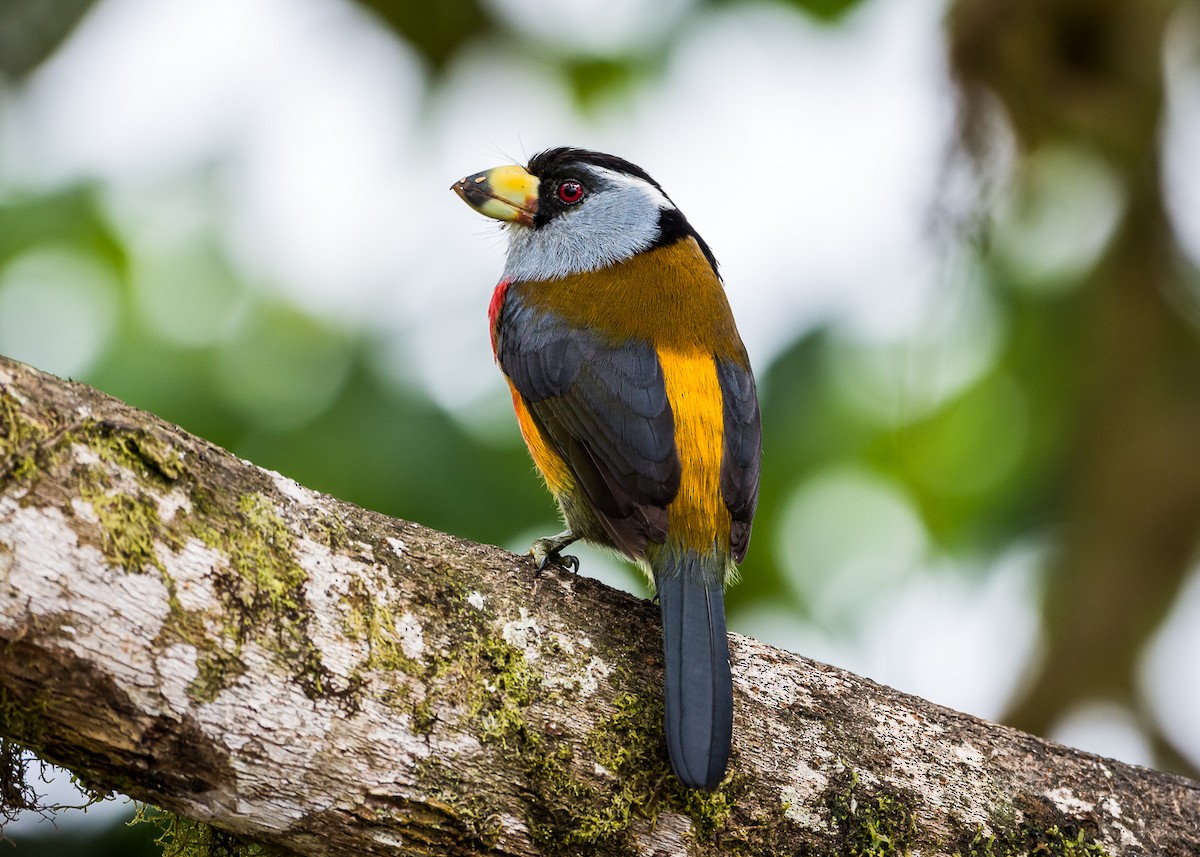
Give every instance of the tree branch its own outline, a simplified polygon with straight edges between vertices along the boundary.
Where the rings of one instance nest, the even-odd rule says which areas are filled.
[[[660,639],[655,607],[582,576],[535,573],[529,560],[350,506],[260,468],[93,390],[0,358],[0,731],[101,790],[114,790],[296,854],[947,854],[1194,854],[1200,847],[1200,784],[1081,753],[903,695],[861,678],[737,636],[731,639],[736,705],[733,763],[724,785],[714,794],[683,791],[669,774],[662,735]]]

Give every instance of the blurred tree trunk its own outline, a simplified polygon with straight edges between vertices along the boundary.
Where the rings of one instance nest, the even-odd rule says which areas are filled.
[[[236,849],[249,840],[296,854],[576,854],[883,853],[959,854],[1058,853],[1092,844],[1107,854],[1193,855],[1200,847],[1200,784],[1084,754],[950,711],[744,638],[732,639],[737,708],[732,773],[713,795],[682,790],[668,771],[662,734],[660,639],[654,606],[583,577],[554,572],[538,577],[527,560],[350,506],[301,487],[96,392],[0,358],[0,731],[102,792],[116,789],[241,838],[220,840]],[[17,760],[9,754],[0,794],[11,797]]]
[[[22,81],[51,56],[68,37],[88,11],[94,6],[95,0],[6,0],[0,6],[0,80]]]
[[[1147,638],[1160,624],[1195,559],[1200,536],[1200,342],[1195,325],[1178,311],[1186,275],[1165,213],[1160,174],[1160,131],[1164,121],[1163,45],[1166,27],[1181,3],[1132,0],[959,0],[951,10],[949,33],[951,62],[963,95],[966,145],[981,150],[985,115],[998,100],[1024,154],[1047,145],[1065,145],[1100,154],[1119,179],[1125,194],[1125,211],[1111,243],[1084,284],[1077,303],[1083,346],[1066,358],[1077,362],[1075,375],[1083,379],[1073,415],[1073,453],[1059,521],[1060,549],[1052,561],[1045,600],[1046,653],[1038,676],[1006,719],[1016,727],[1042,735],[1076,704],[1097,700],[1115,701],[1139,715],[1161,751],[1161,763],[1184,772],[1192,769],[1167,743],[1138,700],[1136,668]]]

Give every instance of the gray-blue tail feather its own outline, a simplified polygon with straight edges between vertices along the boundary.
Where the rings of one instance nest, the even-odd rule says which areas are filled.
[[[732,688],[723,601],[724,568],[712,569],[693,553],[667,559],[666,568],[656,569],[656,586],[662,615],[665,664],[665,729],[671,766],[679,780],[690,788],[714,789],[723,778],[729,755],[732,732]]]

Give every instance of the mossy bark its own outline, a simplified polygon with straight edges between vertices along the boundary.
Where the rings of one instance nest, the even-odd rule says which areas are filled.
[[[303,854],[885,855],[890,854],[1193,854],[1200,848],[1200,786],[1186,780],[1090,756],[962,715],[739,636],[731,639],[736,702],[733,762],[724,784],[715,793],[686,792],[669,773],[662,733],[660,637],[654,605],[577,575],[536,572],[527,559],[350,506],[261,469],[99,393],[0,358],[0,736],[22,743],[100,791],[114,790],[278,850]]]

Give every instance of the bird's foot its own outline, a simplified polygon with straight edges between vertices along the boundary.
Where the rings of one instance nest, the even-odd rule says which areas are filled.
[[[577,574],[579,567],[579,559],[574,556],[561,554],[562,550],[578,539],[575,534],[568,530],[553,536],[536,539],[531,546],[530,553],[537,564],[537,571],[539,575],[544,571],[547,565],[551,563]]]

